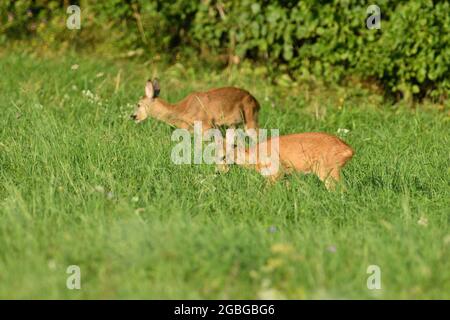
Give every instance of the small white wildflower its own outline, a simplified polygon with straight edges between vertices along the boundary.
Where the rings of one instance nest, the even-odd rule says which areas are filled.
[[[93,93],[89,90],[82,90],[82,94],[86,97],[91,98],[93,97]]]
[[[446,235],[448,236],[445,236],[443,240],[445,245],[450,245],[450,235]]]
[[[105,190],[103,186],[98,185],[94,187],[94,189],[96,192],[103,193],[105,192]]]
[[[284,298],[284,297],[277,289],[271,288],[267,288],[269,289],[262,289],[257,293],[258,295],[258,299],[263,300],[280,300]]]
[[[49,260],[48,263],[48,268],[51,270],[55,270],[56,268],[56,262],[53,260]]]
[[[327,251],[332,252],[330,253],[335,253],[337,250],[335,245],[331,245],[327,247]]]
[[[428,226],[428,219],[424,216],[423,216],[418,220],[418,224],[425,227]]]
[[[82,94],[87,98],[90,103],[100,105],[98,106],[102,106],[101,98],[93,93],[88,89],[86,90],[82,90]]]
[[[279,291],[271,286],[271,283],[269,279],[263,279],[261,284],[261,288],[257,294],[258,298],[258,299],[265,300],[275,300],[284,299],[284,295]]]
[[[71,66],[71,70],[77,70],[79,67],[79,65],[77,64],[75,64]]]
[[[337,131],[337,133],[341,135],[345,135],[349,133],[350,131],[349,129],[343,128],[339,128]]]

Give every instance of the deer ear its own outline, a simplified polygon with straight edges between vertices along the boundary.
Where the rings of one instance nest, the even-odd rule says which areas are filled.
[[[158,97],[160,92],[160,87],[157,79],[154,79],[153,82],[154,93],[154,97]]]
[[[148,80],[145,87],[145,94],[147,98],[153,98],[154,96],[155,91],[152,83],[151,80]]]

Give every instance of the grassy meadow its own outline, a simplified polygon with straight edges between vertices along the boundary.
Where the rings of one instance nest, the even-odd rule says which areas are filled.
[[[5,51],[0,58],[0,298],[173,299],[339,299],[450,298],[450,115],[447,108],[422,103],[412,107],[387,102],[377,94],[357,84],[340,87],[310,84],[296,85],[274,85],[267,80],[262,67],[216,71],[197,65],[145,63],[72,55],[51,58]],[[281,134],[311,131],[337,133],[356,150],[356,154],[343,171],[347,192],[328,192],[316,177],[294,174],[271,186],[256,172],[233,166],[227,174],[217,174],[213,165],[176,165],[171,162],[171,126],[150,119],[138,125],[128,119],[138,99],[143,94],[145,81],[152,76],[160,77],[161,97],[175,103],[193,90],[203,90],[224,85],[234,85],[248,89],[261,102],[260,127],[278,128]],[[66,288],[67,268],[72,264],[81,268],[81,290],[70,290]],[[381,290],[368,290],[367,284],[369,265],[378,265],[381,271]]]

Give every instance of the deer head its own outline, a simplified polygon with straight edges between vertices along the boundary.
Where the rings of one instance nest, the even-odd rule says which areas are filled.
[[[157,98],[160,92],[160,88],[157,79],[152,80],[154,81],[148,80],[145,87],[145,96],[140,99],[137,106],[135,112],[131,115],[131,119],[138,123],[146,119],[149,115],[151,110],[154,106]]]

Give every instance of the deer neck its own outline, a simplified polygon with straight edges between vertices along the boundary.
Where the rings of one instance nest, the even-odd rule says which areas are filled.
[[[157,119],[175,126],[181,127],[184,122],[182,115],[183,115],[183,106],[179,103],[171,104],[163,100],[156,97],[155,101],[149,111],[149,113],[152,117]]]

